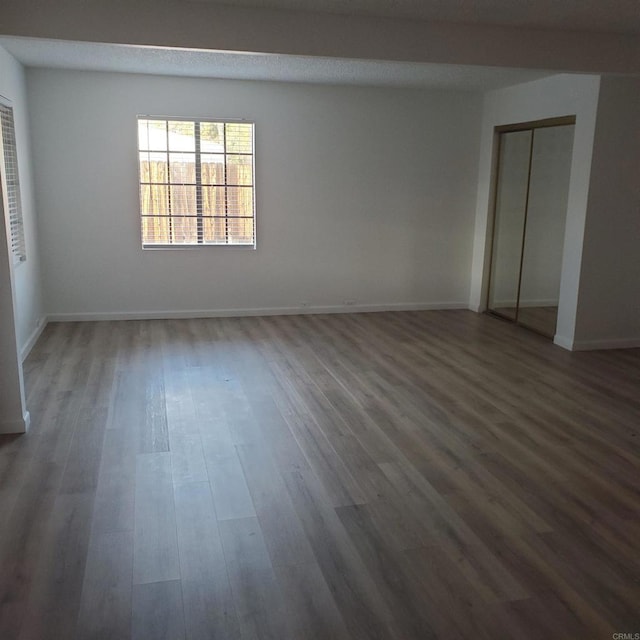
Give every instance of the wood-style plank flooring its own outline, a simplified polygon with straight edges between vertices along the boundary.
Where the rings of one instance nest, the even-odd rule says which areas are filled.
[[[466,310],[319,316],[49,324],[26,363],[26,385],[33,426],[27,435],[0,438],[0,636],[1,640],[235,639],[250,640],[607,639],[620,632],[640,632],[640,350],[570,353],[523,329]]]

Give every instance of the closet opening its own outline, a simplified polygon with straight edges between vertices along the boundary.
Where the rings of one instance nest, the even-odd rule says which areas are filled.
[[[487,304],[488,313],[523,326],[550,338],[555,335],[560,293],[560,283],[575,123],[574,115],[560,118],[496,127],[498,150],[496,174],[490,271]]]

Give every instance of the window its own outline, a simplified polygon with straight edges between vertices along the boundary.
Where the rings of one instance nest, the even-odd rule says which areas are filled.
[[[7,206],[11,252],[15,263],[26,261],[26,253],[18,171],[17,154],[13,113],[13,108],[0,101],[0,140],[3,151],[2,176],[2,189],[6,194],[5,206]]]
[[[226,245],[255,246],[254,161],[254,124],[245,122],[228,121],[169,119],[153,117],[138,117],[138,137],[142,241],[143,247]]]

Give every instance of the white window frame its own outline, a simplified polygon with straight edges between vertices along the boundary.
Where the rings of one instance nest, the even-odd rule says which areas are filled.
[[[7,226],[9,246],[14,265],[25,262],[27,258],[18,163],[18,157],[13,104],[10,100],[0,95],[0,186]]]
[[[138,179],[139,195],[138,208],[140,219],[140,237],[143,250],[176,250],[209,248],[211,247],[255,250],[257,245],[256,194],[256,173],[255,122],[251,120],[227,118],[147,115],[140,114],[136,115],[136,147],[138,171]],[[252,215],[253,221],[253,243],[221,243],[209,242],[187,243],[144,243],[142,220],[143,215],[141,203],[142,188],[143,184],[140,169],[140,153],[145,152],[140,147],[138,136],[138,125],[141,120],[149,120],[175,122],[233,124],[237,123],[251,125],[252,129],[252,151],[251,155],[252,161],[252,182],[251,186],[253,207]],[[200,155],[199,144],[196,148],[196,155]],[[201,189],[203,185],[197,181],[196,187]],[[225,142],[224,154],[226,157],[227,153]],[[167,156],[172,151],[167,147]]]

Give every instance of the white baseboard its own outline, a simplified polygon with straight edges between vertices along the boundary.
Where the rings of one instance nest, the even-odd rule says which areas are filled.
[[[603,350],[637,348],[640,348],[640,338],[622,339],[588,340],[580,341],[573,341],[561,336],[557,335],[554,338],[554,343],[568,350],[575,351]]]
[[[20,353],[22,362],[24,362],[33,348],[37,341],[40,336],[48,323],[48,318],[45,316],[39,319],[36,327],[27,340],[23,346]]]
[[[553,343],[565,349],[570,351],[574,350],[574,344],[572,340],[563,336],[556,334],[554,337]]]
[[[633,348],[640,348],[640,338],[631,338],[627,339],[613,339],[595,340],[575,341],[573,344],[573,350],[577,351],[598,350],[624,349]]]
[[[436,310],[468,309],[468,302],[436,302],[432,303],[403,303],[338,305],[322,306],[253,308],[235,309],[184,310],[140,311],[96,312],[62,313],[52,313],[47,318],[48,322],[93,321],[128,320],[205,318],[226,317],[321,314],[379,312],[390,311]]]
[[[30,423],[30,415],[28,411],[26,411],[21,419],[10,421],[0,422],[0,434],[17,434],[24,433],[28,430]]]
[[[22,360],[26,358],[46,326],[50,322],[105,321],[158,319],[178,319],[201,318],[257,316],[358,313],[394,311],[453,310],[464,309],[478,313],[486,310],[484,305],[471,305],[467,302],[431,302],[427,303],[401,303],[291,307],[279,307],[234,309],[140,311],[58,313],[51,314],[42,318],[41,323],[33,332],[22,349]],[[640,338],[579,341],[573,341],[557,334],[554,338],[555,344],[565,349],[575,351],[610,349],[640,348]]]

